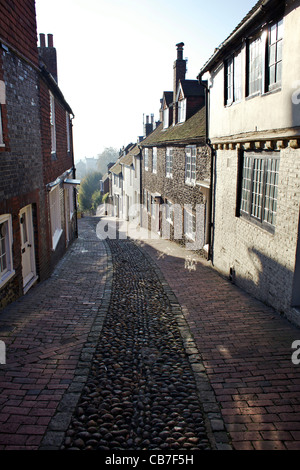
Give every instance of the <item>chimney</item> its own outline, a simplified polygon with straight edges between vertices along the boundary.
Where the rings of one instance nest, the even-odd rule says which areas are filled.
[[[146,119],[146,123],[144,123],[144,136],[147,137],[153,130],[154,118],[153,116],[153,120],[151,115],[151,122],[149,122],[149,117],[147,114]]]
[[[40,46],[38,49],[40,58],[45,65],[48,72],[52,75],[56,82],[58,81],[57,70],[57,57],[56,50],[53,45],[53,35],[48,33],[47,37],[48,41],[48,45],[46,47],[45,34],[40,34]]]
[[[177,51],[177,60],[174,62],[173,69],[174,72],[173,77],[173,123],[175,124],[177,120],[176,119],[177,108],[175,104],[176,102],[176,95],[179,81],[185,79],[186,71],[186,60],[183,59],[183,51],[184,43],[182,42],[177,44],[176,43]]]

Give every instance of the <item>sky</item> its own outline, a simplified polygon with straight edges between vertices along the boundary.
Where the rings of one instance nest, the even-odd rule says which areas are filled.
[[[75,162],[88,157],[95,157],[108,147],[119,149],[137,141],[138,136],[143,136],[143,120],[149,115],[154,114],[155,121],[159,120],[160,101],[164,91],[172,91],[173,81],[173,64],[177,57],[176,44],[181,42],[185,43],[183,57],[188,60],[186,79],[196,79],[201,68],[221,43],[225,40],[255,4],[255,0],[148,0],[36,0],[37,33],[53,34],[54,47],[57,51],[58,75],[58,84],[75,117],[73,121],[74,149]]]

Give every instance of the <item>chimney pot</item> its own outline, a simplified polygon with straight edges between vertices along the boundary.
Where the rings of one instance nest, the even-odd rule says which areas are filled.
[[[42,33],[39,35],[40,39],[40,47],[46,47],[45,36],[46,35]]]
[[[177,51],[177,60],[183,60],[183,51],[184,43],[182,42],[177,44],[176,43]]]
[[[48,37],[48,46],[49,48],[53,48],[53,34],[49,34],[47,35]]]

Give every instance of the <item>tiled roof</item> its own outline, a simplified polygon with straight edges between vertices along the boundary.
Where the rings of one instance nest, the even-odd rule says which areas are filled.
[[[199,84],[198,80],[182,80],[180,81],[182,88],[185,97],[192,96],[203,96],[204,94],[204,88]]]
[[[128,153],[128,154],[124,156],[119,160],[120,164],[123,164],[129,166],[133,164],[133,158],[138,155],[139,155],[140,151],[138,144],[134,144],[133,146]]]
[[[108,170],[111,172],[117,175],[121,174],[122,172],[122,167],[120,163],[119,164],[120,160],[118,160],[115,165],[114,165]]]
[[[197,142],[205,141],[206,131],[206,114],[205,107],[203,107],[190,118],[182,124],[172,125],[167,129],[163,129],[163,125],[162,123],[145,139],[139,144],[143,147],[160,145],[165,144],[172,144],[181,143],[185,144]]]

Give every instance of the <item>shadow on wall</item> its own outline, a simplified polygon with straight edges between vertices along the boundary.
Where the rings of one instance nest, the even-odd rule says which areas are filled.
[[[255,297],[276,310],[281,314],[288,316],[289,310],[295,305],[293,291],[295,292],[294,279],[296,277],[294,272],[255,248],[248,248],[248,253],[253,265],[252,273],[249,271],[243,275],[238,273],[238,267],[233,268],[230,274],[231,281],[254,296]]]

